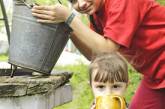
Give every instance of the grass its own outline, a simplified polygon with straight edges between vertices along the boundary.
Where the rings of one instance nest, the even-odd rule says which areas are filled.
[[[8,58],[7,54],[1,54],[0,57],[0,61],[7,61],[8,59]]]
[[[165,5],[165,0],[157,0],[160,4]]]
[[[60,67],[56,67],[56,69],[60,70],[64,70],[64,69],[68,71],[74,72],[74,73],[73,77],[72,77],[70,82],[72,86],[73,90],[73,101],[57,108],[54,109],[88,109],[90,104],[91,104],[93,98],[92,93],[90,89],[90,85],[88,83],[88,76],[87,71],[88,73],[87,66],[83,64],[78,64],[80,65],[72,65]]]

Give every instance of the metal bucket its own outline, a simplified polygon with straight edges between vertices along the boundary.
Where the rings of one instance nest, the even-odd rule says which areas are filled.
[[[24,5],[19,5],[15,4],[16,1],[14,0],[14,7],[12,25],[10,41],[9,52],[9,63],[10,63],[17,66],[29,69],[45,74],[50,74],[50,73],[58,59],[69,38],[69,34],[71,30],[65,23],[53,24],[44,24],[38,23],[36,22],[36,18],[32,16],[31,10],[26,6]]]

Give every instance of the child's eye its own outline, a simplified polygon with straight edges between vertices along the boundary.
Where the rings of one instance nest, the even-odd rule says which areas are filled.
[[[104,85],[99,85],[95,87],[101,89],[105,87]]]
[[[117,89],[115,88],[120,88],[120,86],[118,85],[113,85],[113,88]]]

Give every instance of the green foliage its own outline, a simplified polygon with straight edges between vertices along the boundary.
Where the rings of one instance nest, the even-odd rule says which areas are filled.
[[[157,0],[160,4],[165,5],[165,0]]]
[[[7,54],[0,54],[0,61],[7,61],[8,59],[8,58]]]
[[[129,103],[130,102],[132,97],[134,94],[141,79],[141,78],[140,74],[136,72],[133,68],[129,67],[129,82],[127,90],[125,96],[127,102]]]

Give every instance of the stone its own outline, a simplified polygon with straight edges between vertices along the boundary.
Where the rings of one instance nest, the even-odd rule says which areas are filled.
[[[65,85],[58,87],[57,89],[50,93],[40,94],[38,94],[30,96],[14,97],[10,97],[0,98],[0,109],[52,109],[57,106],[64,104],[71,101],[72,99],[72,90],[70,85],[69,84],[65,84]],[[67,93],[67,97],[66,95]]]
[[[62,85],[69,81],[70,76],[71,77],[69,73],[65,72],[61,72],[56,74],[55,73],[49,76],[38,75],[26,76],[15,76],[12,78],[9,76],[0,76],[0,97],[13,97],[22,96],[38,94],[47,93],[51,92],[55,89],[61,85]]]
[[[69,79],[71,78],[72,74],[72,73],[64,71],[56,71],[54,70],[50,76],[44,76],[39,73],[33,72],[33,74],[31,75],[22,76],[24,75],[19,76],[15,76],[12,78],[9,76],[0,76],[0,109],[47,109],[52,109],[56,106],[61,105],[72,100],[72,89],[70,85],[69,84]]]

